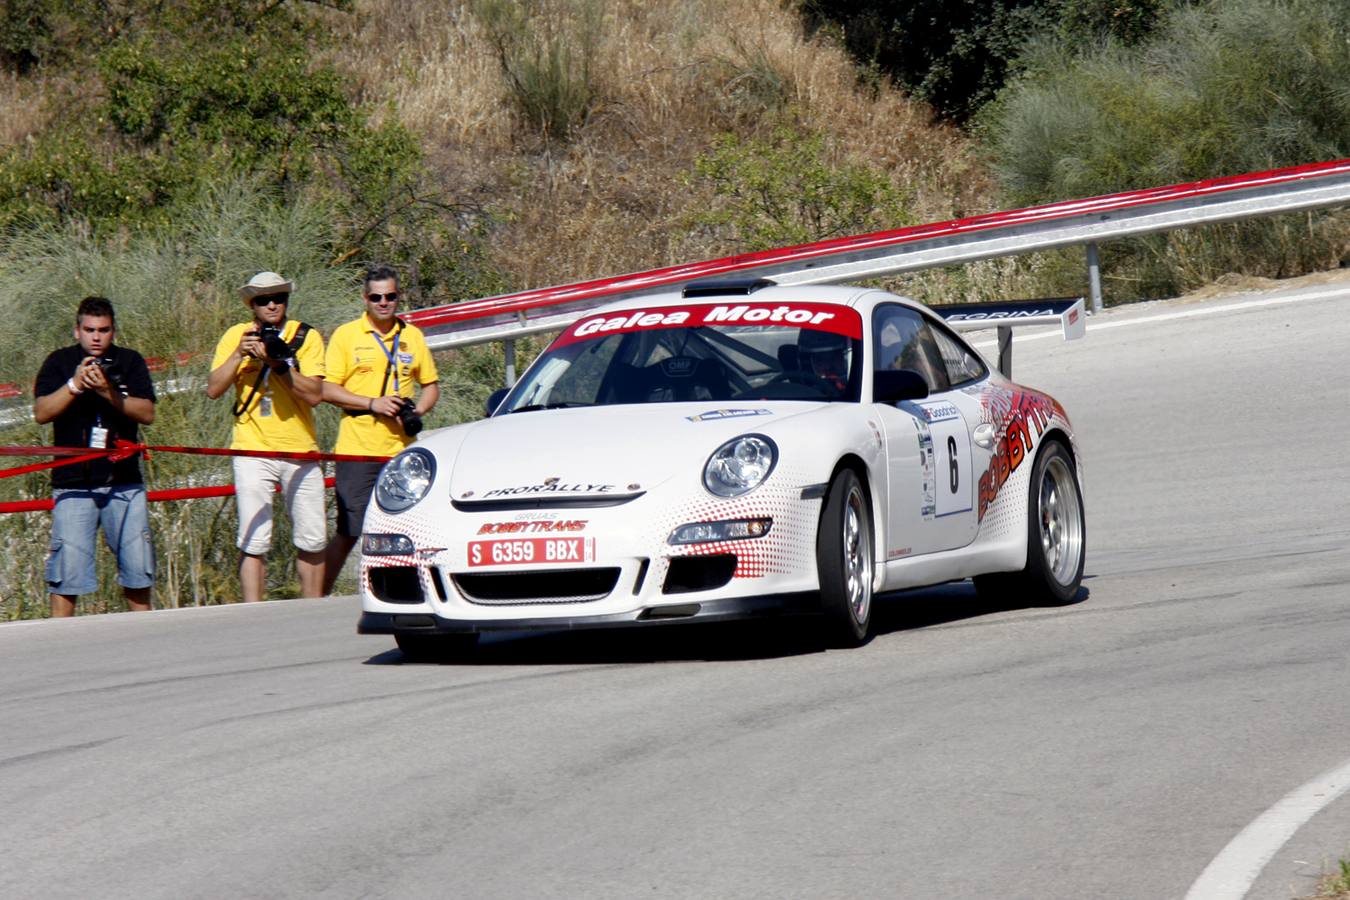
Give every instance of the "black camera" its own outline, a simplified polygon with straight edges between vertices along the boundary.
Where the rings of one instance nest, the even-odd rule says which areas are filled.
[[[285,363],[295,356],[288,343],[282,338],[280,328],[270,324],[263,324],[258,331],[258,336],[263,343],[267,357],[274,363]]]
[[[417,435],[424,427],[423,419],[416,411],[412,401],[403,399],[396,414],[405,433],[410,437]]]

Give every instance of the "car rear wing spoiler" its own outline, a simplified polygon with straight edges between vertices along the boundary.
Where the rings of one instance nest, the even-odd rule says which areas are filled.
[[[1008,301],[992,303],[943,305],[932,307],[954,330],[969,331],[996,328],[998,341],[998,369],[1006,377],[1011,378],[1012,356],[1012,328],[1016,326],[1047,325],[1061,324],[1064,340],[1073,340],[1085,336],[1086,315],[1084,297]]]

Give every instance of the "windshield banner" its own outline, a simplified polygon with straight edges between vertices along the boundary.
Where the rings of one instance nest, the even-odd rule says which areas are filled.
[[[856,339],[861,339],[861,319],[855,310],[840,305],[794,302],[760,303],[746,302],[627,310],[589,315],[577,321],[559,336],[554,345],[559,346],[596,336],[645,330],[715,326],[735,329],[743,327],[774,327],[799,328],[833,333]]]

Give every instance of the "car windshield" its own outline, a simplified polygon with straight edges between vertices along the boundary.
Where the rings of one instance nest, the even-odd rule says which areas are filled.
[[[555,340],[500,406],[500,414],[577,406],[697,401],[797,400],[806,401],[858,401],[861,377],[861,323],[853,309],[831,305],[790,302],[668,307],[596,314],[578,321]]]

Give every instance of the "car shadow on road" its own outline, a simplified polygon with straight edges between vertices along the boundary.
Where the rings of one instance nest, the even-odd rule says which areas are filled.
[[[828,651],[818,620],[806,617],[718,623],[672,624],[646,628],[602,629],[568,632],[500,632],[484,636],[475,649],[454,651],[435,661],[411,660],[392,647],[365,660],[367,665],[401,665],[408,664],[477,666],[636,664],[644,663],[745,661],[801,656]],[[949,624],[1029,608],[1028,604],[1011,597],[1008,602],[993,603],[979,598],[969,580],[877,596],[874,608],[874,641],[900,632]],[[1084,586],[1071,603],[1081,603],[1090,593]]]
[[[878,636],[904,631],[950,624],[966,620],[972,621],[996,614],[1033,609],[1060,609],[1081,604],[1091,595],[1087,586],[1080,586],[1074,598],[1068,603],[1051,607],[1027,601],[1025,597],[1013,596],[996,601],[987,600],[978,596],[971,581],[966,580],[934,586],[879,595],[875,609],[874,634]]]

